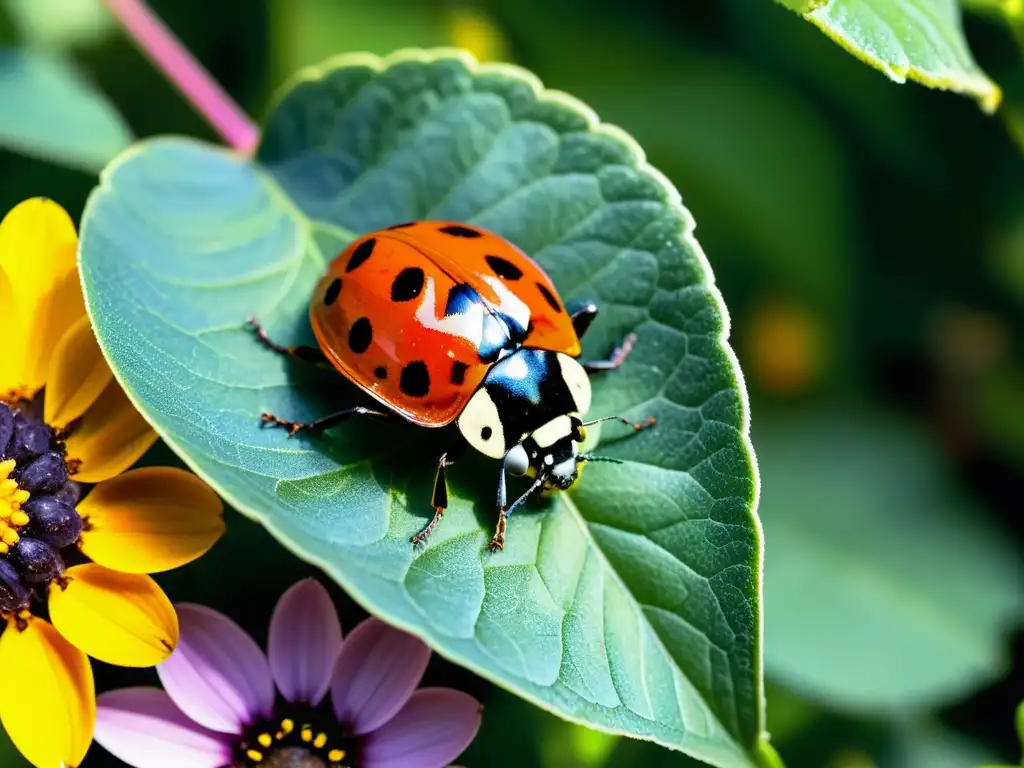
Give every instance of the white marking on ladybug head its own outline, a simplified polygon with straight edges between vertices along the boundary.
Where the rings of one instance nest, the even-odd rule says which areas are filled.
[[[538,446],[543,449],[552,446],[558,441],[563,439],[572,434],[572,424],[569,415],[562,415],[554,418],[534,431],[531,436]]]
[[[462,435],[472,447],[488,457],[500,459],[505,455],[505,439],[499,412],[494,402],[485,388],[480,388],[471,398],[458,418],[457,425]]]
[[[563,461],[553,466],[550,470],[550,475],[555,484],[561,487],[567,487],[575,478],[577,474],[578,461],[575,455],[571,458]]]
[[[576,406],[577,413],[582,417],[588,412],[591,404],[592,392],[589,378],[585,369],[576,359],[559,352],[557,356],[559,362],[562,378],[571,393]]]

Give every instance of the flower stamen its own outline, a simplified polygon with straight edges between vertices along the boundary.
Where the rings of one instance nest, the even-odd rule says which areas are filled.
[[[69,485],[64,447],[55,438],[53,429],[39,420],[39,403],[20,402],[15,410],[5,403],[0,403],[0,609],[16,610],[23,606],[37,590],[44,590],[47,585],[61,579],[65,569],[63,550],[78,541],[83,523],[74,506],[73,487]]]
[[[17,544],[20,539],[17,530],[29,522],[29,517],[21,508],[30,498],[30,493],[20,488],[17,482],[11,476],[17,467],[14,459],[8,459],[0,462],[0,555],[7,554],[11,546]]]
[[[315,765],[325,768],[343,768],[350,751],[339,744],[349,745],[345,735],[336,728],[320,728],[329,719],[317,711],[303,709],[298,720],[286,716],[279,720],[275,729],[272,721],[263,721],[249,728],[238,745],[238,754],[241,759],[232,766],[251,765],[280,766]],[[329,732],[334,734],[333,741]]]

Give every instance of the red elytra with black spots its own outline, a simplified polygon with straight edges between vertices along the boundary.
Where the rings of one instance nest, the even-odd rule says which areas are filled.
[[[551,280],[533,260],[499,235],[455,222],[421,221],[396,226],[359,237],[332,262],[314,291],[310,307],[310,320],[320,348],[335,367],[358,386],[409,421],[422,426],[439,427],[454,422],[502,352],[519,346],[579,356],[580,340]]]

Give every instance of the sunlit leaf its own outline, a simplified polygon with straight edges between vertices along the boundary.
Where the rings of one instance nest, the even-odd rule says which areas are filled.
[[[1024,613],[1024,569],[1007,538],[986,521],[985,512],[964,500],[928,441],[907,426],[868,414],[829,411],[778,422],[763,418],[754,426],[764,484],[762,518],[771,555],[766,564],[766,667],[771,678],[834,708],[875,714],[929,708],[964,695],[1000,674],[1007,660],[1006,637]]]
[[[104,96],[87,83],[71,63],[50,54],[0,48],[0,147],[31,155],[94,173],[131,142],[131,135],[124,122]]]
[[[13,0],[4,0],[3,5],[18,30],[20,38],[33,44],[48,46],[79,46],[94,45],[104,40],[116,26],[114,18],[100,0]]]
[[[756,488],[742,384],[726,339],[728,326],[707,262],[691,234],[692,222],[669,183],[645,164],[638,146],[622,132],[601,125],[582,103],[544,91],[527,72],[448,54],[405,53],[384,62],[369,56],[342,57],[326,69],[310,71],[287,92],[269,119],[257,163],[188,140],[146,142],[111,165],[83,215],[81,260],[88,302],[102,347],[133,400],[172,446],[239,509],[258,519],[297,554],[321,566],[367,608],[420,635],[445,655],[560,715],[609,731],[652,739],[721,767],[764,764],[759,601],[760,537],[753,511]],[[302,418],[351,401],[354,391],[337,376],[292,366],[256,344],[243,321],[255,313],[282,342],[308,341],[308,294],[325,265],[356,233],[429,217],[462,220],[499,232],[541,261],[566,297],[592,297],[606,308],[583,345],[586,357],[605,355],[630,330],[639,334],[638,346],[622,370],[595,380],[594,412],[657,416],[658,428],[635,436],[613,428],[603,432],[601,451],[626,463],[590,466],[577,488],[513,519],[505,552],[488,553],[496,465],[471,458],[453,468],[449,511],[425,549],[413,550],[408,538],[426,523],[434,463],[443,446],[427,429],[350,422],[320,439],[296,439],[258,427],[261,410]]]
[[[862,61],[878,69],[895,82],[902,83],[910,78],[930,87],[950,90],[974,97],[985,111],[992,112],[999,106],[1001,91],[977,65],[964,37],[958,0],[777,0],[822,30],[825,34]]]

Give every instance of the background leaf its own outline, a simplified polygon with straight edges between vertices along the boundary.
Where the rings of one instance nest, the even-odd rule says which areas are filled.
[[[766,626],[766,666],[771,678],[835,708],[862,712],[907,712],[948,702],[997,675],[1006,663],[1008,633],[1022,618],[1024,572],[1005,536],[986,522],[982,513],[950,488],[940,461],[919,434],[899,422],[856,414],[847,409],[778,422],[762,419],[754,430],[766,489],[761,507],[767,541],[773,555],[766,567],[766,601],[771,607]]]
[[[102,94],[89,85],[69,61],[55,55],[33,51],[0,49],[0,146],[91,172],[97,172],[114,156],[130,143],[131,135],[124,122]]]
[[[598,126],[589,110],[564,96],[543,93],[527,73],[505,66],[471,66],[464,57],[405,54],[382,67],[372,56],[348,57],[299,79],[270,116],[256,166],[228,153],[179,139],[144,144],[108,169],[83,218],[81,260],[89,307],[105,352],[127,390],[165,438],[238,508],[254,516],[301,556],[319,564],[369,609],[425,637],[440,652],[560,715],[608,730],[648,738],[721,766],[751,764],[762,729],[759,585],[761,546],[753,509],[756,489],[743,392],[733,356],[723,341],[729,330],[704,257],[689,233],[693,223],[666,181],[646,166],[636,145],[620,131]],[[433,461],[445,446],[424,430],[352,423],[319,440],[288,441],[282,433],[258,429],[258,413],[269,410],[299,419],[351,401],[355,393],[338,378],[291,367],[258,346],[243,328],[244,317],[256,313],[282,342],[310,341],[306,317],[309,290],[328,261],[357,233],[422,217],[473,222],[506,236],[544,264],[566,297],[592,297],[604,305],[602,317],[585,341],[585,356],[603,356],[631,329],[641,340],[624,369],[595,381],[594,413],[654,414],[659,428],[635,437],[608,429],[601,450],[627,463],[589,468],[579,487],[514,520],[505,552],[488,554],[495,466],[471,459],[454,470],[450,509],[425,550],[414,551],[407,539],[426,522]]]
[[[73,46],[85,47],[98,44],[104,41],[116,27],[115,19],[100,0],[33,0],[29,2],[22,0],[4,0],[3,5],[22,39],[34,45],[58,48]]]
[[[881,762],[880,768],[972,768],[985,764],[990,766],[998,760],[991,750],[937,724],[912,722],[898,726],[895,730],[889,752]]]
[[[910,78],[931,87],[951,90],[975,97],[985,111],[992,112],[998,107],[1001,97],[1000,88],[987,77],[974,60],[963,33],[958,0],[776,0],[798,13],[855,56],[900,84]]]

